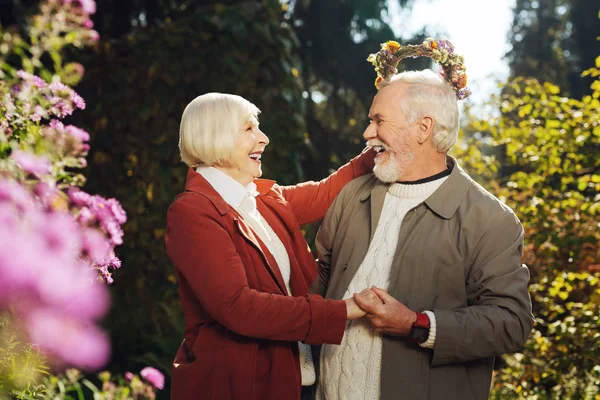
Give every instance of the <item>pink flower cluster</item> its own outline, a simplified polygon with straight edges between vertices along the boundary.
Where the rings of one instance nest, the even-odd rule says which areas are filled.
[[[151,383],[155,388],[160,389],[164,389],[164,383],[165,379],[163,374],[155,368],[151,367],[146,367],[141,370],[140,374],[142,378]]]
[[[16,75],[21,81],[12,88],[12,93],[5,95],[4,106],[6,108],[11,106],[20,108],[18,115],[24,118],[30,118],[35,121],[39,121],[43,118],[49,118],[53,116],[63,118],[72,114],[75,109],[85,109],[86,105],[82,97],[71,88],[63,83],[55,82],[48,84],[40,77],[21,70]],[[7,120],[11,120],[14,113],[6,116]]]
[[[102,277],[109,284],[113,282],[111,275],[112,270],[121,266],[120,260],[114,255],[113,250],[115,246],[122,244],[123,232],[121,226],[127,221],[126,214],[118,201],[114,199],[105,199],[96,195],[91,195],[80,190],[80,189],[73,188],[68,191],[68,195],[78,222],[81,226],[94,227],[84,236],[84,241],[86,245],[86,258],[91,261]],[[110,250],[108,254],[95,251],[101,248],[98,244],[104,245],[105,242]]]
[[[55,31],[62,31],[72,33],[72,39],[75,43],[80,42],[85,45],[89,45],[98,41],[99,37],[98,33],[94,30],[92,30],[93,26],[90,16],[96,12],[96,2],[93,0],[48,0],[40,7],[42,11],[39,22],[42,27],[44,23],[52,24]]]
[[[106,287],[99,281],[83,255],[92,254],[106,261],[112,256],[109,242],[98,240],[97,231],[87,226],[82,226],[66,208],[55,206],[64,195],[45,184],[39,183],[34,191],[43,195],[41,199],[14,180],[0,179],[0,276],[0,309],[8,309],[16,321],[20,321],[30,342],[38,345],[56,365],[75,365],[88,369],[97,369],[108,361],[110,346],[108,339],[94,322],[108,310],[109,296]],[[86,240],[87,237],[96,237],[95,241]]]

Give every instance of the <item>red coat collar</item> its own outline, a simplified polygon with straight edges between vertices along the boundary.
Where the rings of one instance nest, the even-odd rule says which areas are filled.
[[[225,215],[230,209],[228,204],[208,182],[202,175],[196,172],[193,168],[189,168],[186,179],[185,190],[195,192],[203,195],[211,201],[221,215]],[[257,185],[257,191],[259,192],[259,196],[267,194],[276,182],[272,180],[261,179],[257,179],[253,182]]]

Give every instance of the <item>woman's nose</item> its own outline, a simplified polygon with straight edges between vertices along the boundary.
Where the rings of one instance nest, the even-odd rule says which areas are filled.
[[[266,135],[265,133],[260,130],[259,131],[259,142],[264,143],[265,145],[265,146],[269,144],[270,140],[269,139]]]

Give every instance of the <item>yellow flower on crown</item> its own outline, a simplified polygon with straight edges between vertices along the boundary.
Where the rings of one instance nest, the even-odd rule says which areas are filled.
[[[457,82],[457,86],[460,90],[461,89],[467,86],[467,77],[466,72],[459,77],[459,78]]]
[[[382,88],[382,84],[389,81],[393,75],[397,72],[398,63],[405,58],[429,57],[439,64],[442,68],[440,75],[447,83],[451,85],[455,92],[458,100],[463,100],[471,94],[471,90],[466,87],[467,83],[467,78],[464,65],[464,58],[460,55],[454,53],[454,47],[452,43],[446,39],[435,40],[432,38],[428,38],[419,45],[404,45],[392,40],[382,43],[378,52],[370,55],[366,60],[374,66],[377,77],[375,84],[378,90]]]
[[[385,45],[385,47],[389,52],[394,53],[402,46],[397,42],[395,41],[387,41]]]

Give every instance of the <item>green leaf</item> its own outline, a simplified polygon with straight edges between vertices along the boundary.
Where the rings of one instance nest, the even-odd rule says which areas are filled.
[[[532,110],[533,106],[531,103],[529,103],[519,108],[519,113],[518,111],[519,117],[521,117],[522,118],[530,114]]]
[[[549,119],[547,119],[545,124],[545,128],[548,129],[556,129],[560,127],[561,126],[561,122],[557,120]]]

